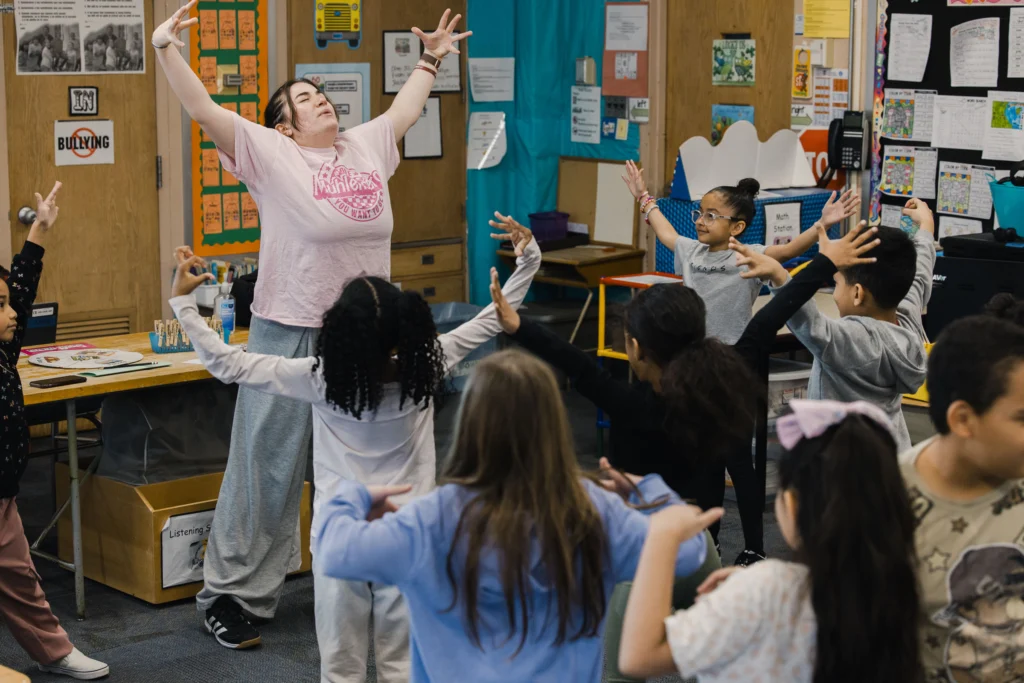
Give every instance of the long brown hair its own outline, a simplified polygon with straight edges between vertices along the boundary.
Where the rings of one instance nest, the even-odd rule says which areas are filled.
[[[545,363],[520,351],[508,350],[490,356],[476,366],[460,403],[455,437],[442,480],[465,487],[474,494],[462,511],[447,559],[447,575],[453,591],[452,610],[461,599],[471,641],[481,649],[477,609],[481,553],[486,549],[496,549],[501,560],[500,574],[509,622],[509,641],[519,632],[518,654],[526,642],[529,630],[530,567],[533,538],[540,544],[542,562],[556,597],[558,626],[556,644],[597,635],[607,607],[602,577],[607,555],[606,538],[601,518],[582,483],[568,420],[555,377]],[[455,562],[464,557],[464,566],[457,572]],[[462,574],[461,588],[456,576]]]

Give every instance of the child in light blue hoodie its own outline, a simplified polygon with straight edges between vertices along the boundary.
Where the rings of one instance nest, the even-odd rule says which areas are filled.
[[[641,478],[615,474],[609,483],[589,479],[578,467],[566,414],[555,378],[544,362],[515,350],[491,355],[475,368],[460,405],[455,441],[446,465],[445,485],[398,509],[387,497],[404,493],[405,487],[369,487],[343,480],[322,510],[316,552],[322,572],[335,578],[397,585],[406,599],[410,615],[411,682],[598,681],[602,673],[604,616],[614,585],[633,577],[648,529],[648,518],[640,509],[682,503],[657,475]],[[679,549],[675,570],[678,577],[695,573],[705,560],[707,545],[702,531],[722,516],[721,508],[705,512],[687,506],[690,533]]]

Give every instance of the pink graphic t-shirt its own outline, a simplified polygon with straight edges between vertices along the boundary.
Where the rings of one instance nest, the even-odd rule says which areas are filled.
[[[283,134],[235,115],[235,159],[220,150],[223,167],[246,184],[259,209],[262,228],[258,276],[252,312],[259,317],[290,326],[321,327],[323,314],[338,299],[345,284],[356,276],[390,277],[390,244],[394,221],[387,184],[399,162],[393,123],[383,115],[338,135],[333,148],[323,149],[302,148]]]

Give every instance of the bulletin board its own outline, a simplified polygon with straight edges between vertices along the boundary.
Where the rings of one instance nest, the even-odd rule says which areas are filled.
[[[254,122],[261,122],[269,95],[268,22],[267,0],[233,0],[223,1],[204,0],[199,6],[199,31],[190,51],[190,63],[216,103]],[[260,221],[257,206],[244,184],[223,168],[214,143],[204,135],[198,124],[192,122],[191,147],[193,226],[193,249],[199,256],[219,256],[259,251]],[[241,86],[230,87],[224,85],[224,74],[241,74]]]
[[[878,0],[874,85],[874,109],[872,113],[871,155],[871,219],[874,224],[882,220],[884,207],[896,207],[904,205],[908,197],[881,193],[881,187],[887,175],[883,167],[887,147],[937,148],[935,199],[924,199],[936,214],[936,228],[941,228],[943,219],[979,220],[984,233],[992,230],[995,217],[994,210],[987,217],[940,210],[959,207],[958,203],[947,201],[952,197],[963,196],[963,189],[944,193],[942,187],[966,188],[969,184],[958,184],[958,175],[941,173],[943,162],[989,167],[1004,174],[1014,162],[987,158],[983,151],[944,147],[934,133],[931,141],[914,141],[888,136],[893,130],[886,125],[886,110],[898,112],[898,108],[885,103],[885,89],[936,91],[937,95],[987,99],[990,91],[1024,92],[1024,78],[1008,78],[1008,64],[1011,59],[1011,10],[1024,7],[1024,2],[956,0],[955,5],[943,0],[920,2],[916,0]],[[964,23],[987,18],[999,18],[999,54],[996,87],[954,87],[951,78],[951,29]],[[891,56],[893,49],[893,19],[893,15],[932,15],[931,47],[921,82],[900,81],[890,78]],[[990,119],[986,105],[984,120],[959,133],[984,140]],[[942,207],[938,205],[943,196],[947,200]],[[984,188],[969,187],[987,192],[987,180]],[[896,214],[891,208],[888,212],[890,219]]]

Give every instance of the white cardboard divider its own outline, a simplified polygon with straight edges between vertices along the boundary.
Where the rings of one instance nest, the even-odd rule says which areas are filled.
[[[698,136],[691,138],[682,144],[679,152],[686,186],[689,190],[690,199],[697,200],[713,188],[724,185],[734,185],[741,179],[751,177],[757,179],[763,189],[778,189],[798,187],[813,187],[816,182],[797,133],[789,129],[777,131],[767,142],[760,142],[755,126],[746,120],[731,124],[718,146],[712,146],[707,138]]]

